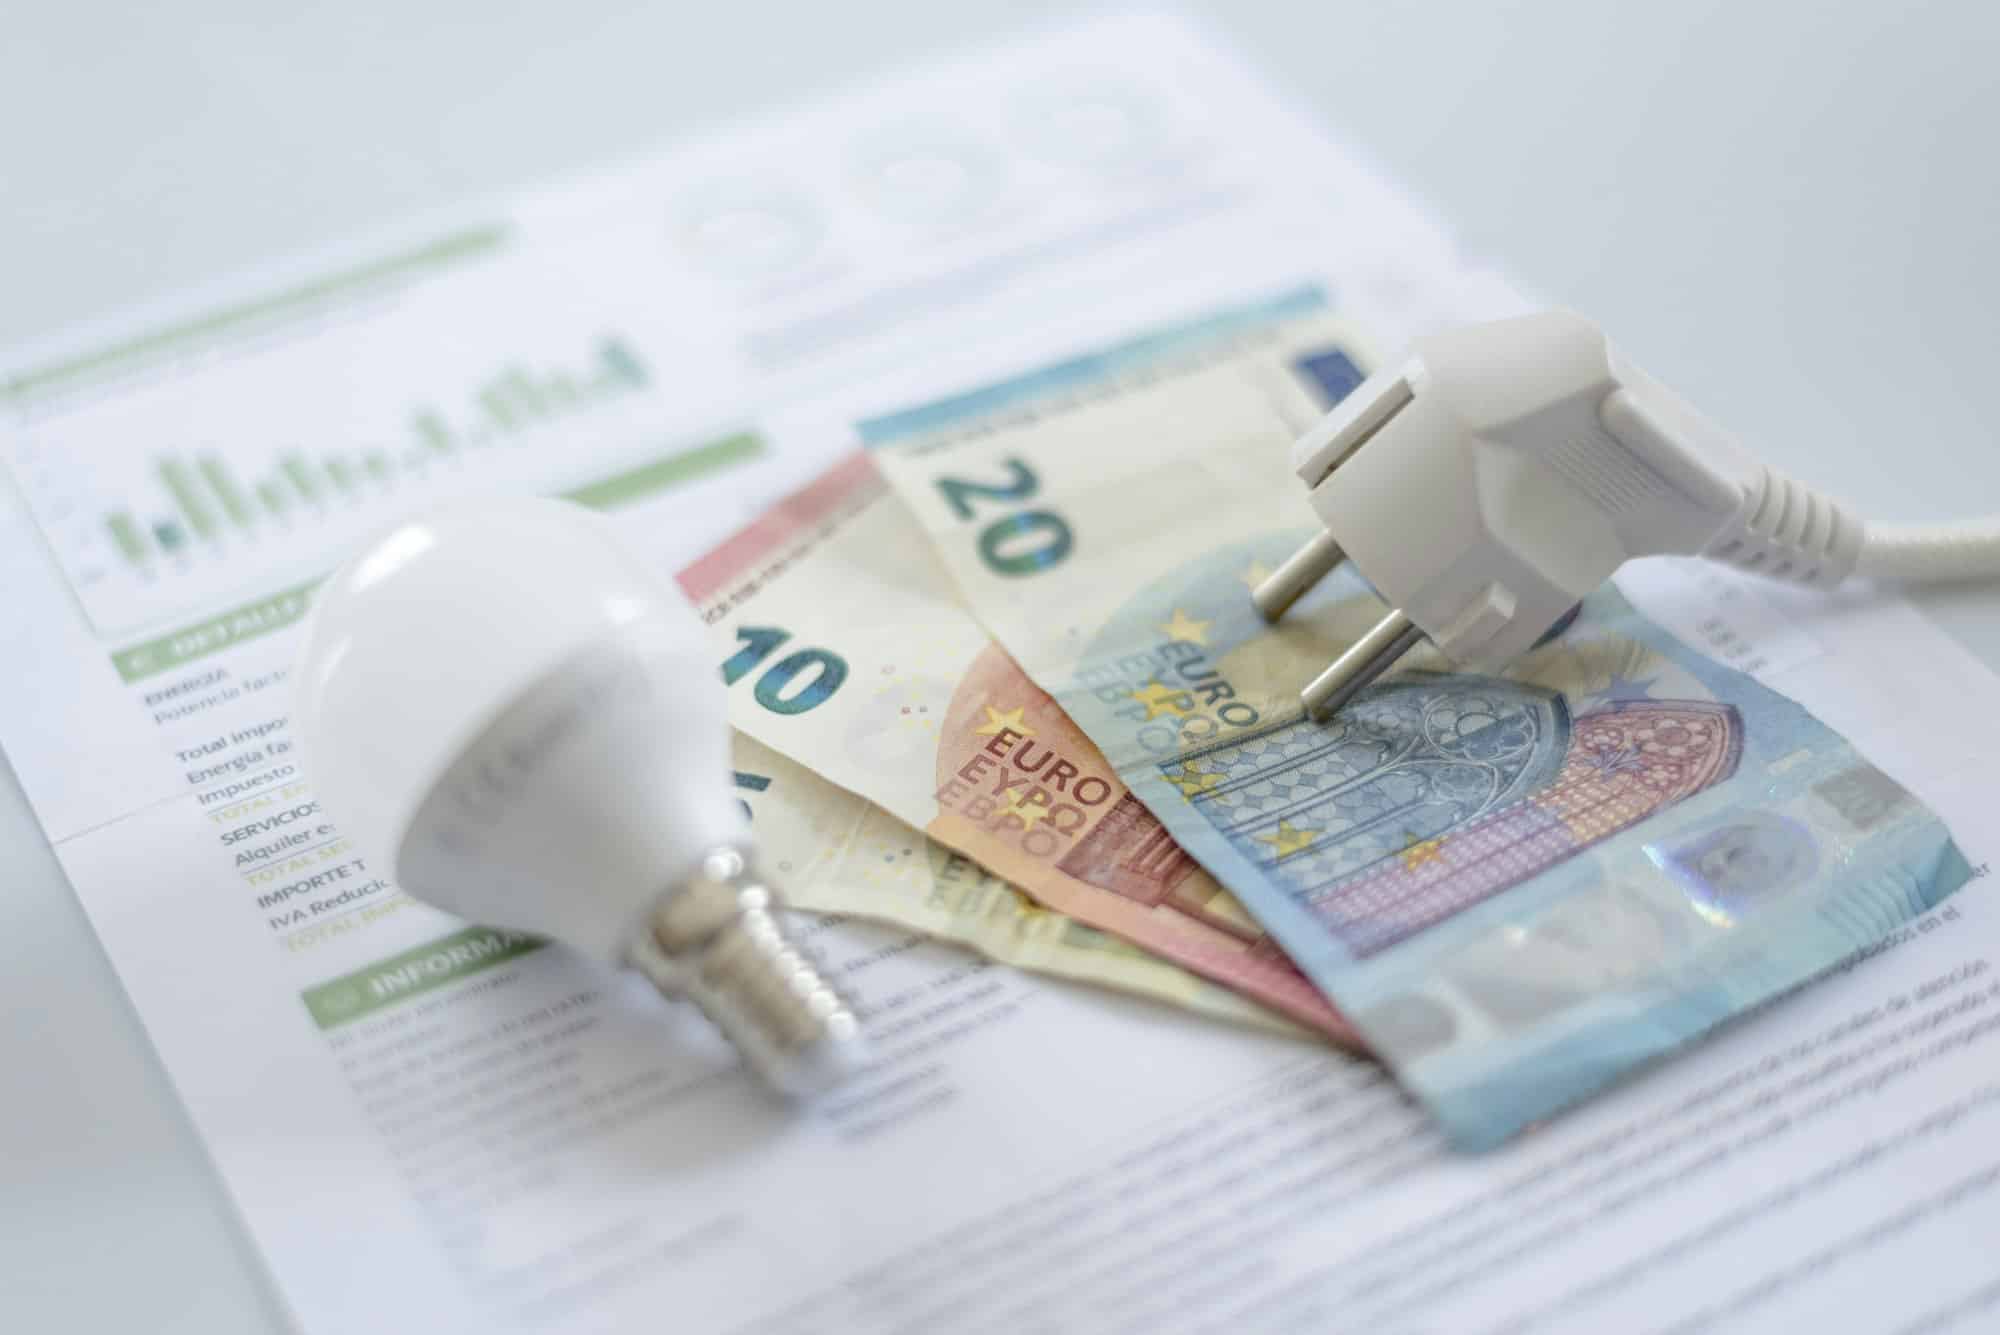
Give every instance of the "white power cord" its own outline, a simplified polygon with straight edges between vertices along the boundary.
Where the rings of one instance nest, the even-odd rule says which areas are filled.
[[[1828,589],[1852,575],[1904,582],[2000,577],[2000,516],[1935,526],[1868,523],[1823,495],[1756,460],[1673,393],[1619,356],[1596,326],[1571,312],[1555,311],[1458,329],[1415,342],[1406,361],[1372,376],[1294,445],[1293,463],[1326,530],[1297,552],[1252,594],[1261,613],[1274,620],[1336,565],[1350,561],[1394,610],[1301,693],[1316,718],[1336,709],[1415,644],[1427,638],[1454,663],[1494,671],[1529,648],[1628,558],[1668,554],[1699,555],[1773,578]]]
[[[1938,524],[1868,524],[1855,572],[1869,578],[1913,582],[1940,582],[1991,577],[2000,570],[2000,517]]]

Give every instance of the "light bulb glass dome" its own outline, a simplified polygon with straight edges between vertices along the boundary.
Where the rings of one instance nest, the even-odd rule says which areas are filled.
[[[395,529],[329,579],[318,595],[293,687],[305,764],[326,811],[365,855],[413,894],[472,920],[559,937],[608,961],[623,962],[626,943],[662,888],[689,874],[709,850],[748,838],[731,790],[722,683],[704,629],[677,590],[625,552],[599,516],[559,501],[513,500],[440,513]]]

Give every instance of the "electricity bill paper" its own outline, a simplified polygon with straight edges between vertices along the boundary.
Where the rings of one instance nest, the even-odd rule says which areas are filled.
[[[12,357],[0,371],[5,471],[0,573],[12,631],[0,679],[0,740],[292,1315],[302,1329],[831,1331],[1983,1329],[2000,1305],[1989,1240],[2000,1221],[2000,920],[1978,880],[1798,994],[1489,1155],[1458,1155],[1380,1067],[1300,1036],[1189,1013],[1174,972],[1119,991],[998,966],[991,956],[1047,966],[1033,930],[982,925],[977,894],[925,897],[926,924],[984,954],[857,918],[802,922],[811,947],[857,999],[878,1040],[875,1065],[825,1102],[794,1113],[762,1097],[699,1018],[550,945],[450,919],[403,897],[320,810],[293,748],[284,681],[314,584],[370,531],[441,501],[492,492],[561,493],[602,509],[669,575],[854,450],[857,423],[1304,287],[1382,356],[1422,329],[1514,308],[1505,287],[1458,264],[1445,232],[1181,22],[1122,16],[930,70],[749,130],[540,191],[439,230],[403,232]],[[1893,818],[1906,791],[1954,831],[1976,876],[1990,855],[2000,681],[1895,600],[1808,601],[1656,562],[1620,581],[1639,613],[1807,709],[1887,777],[1840,790],[1840,810]],[[776,752],[777,733],[738,752],[744,798],[815,904],[912,907],[903,858],[976,877],[910,827],[932,813],[871,808]],[[1652,698],[1683,698],[1705,670],[1667,651]],[[755,709],[767,665],[731,686]]]

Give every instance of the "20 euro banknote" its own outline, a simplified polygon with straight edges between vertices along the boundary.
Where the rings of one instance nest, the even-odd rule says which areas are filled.
[[[1303,1035],[1303,1031],[1256,1003],[1128,943],[1037,905],[1026,895],[958,853],[944,848],[875,806],[739,732],[734,739],[735,781],[756,832],[759,854],[793,908],[883,921],[968,947],[998,961],[1047,975],[1109,988],[1249,1027]]]
[[[731,649],[723,665],[732,724],[742,731],[1003,877],[1047,908],[1141,947],[1352,1047],[1359,1044],[1351,1029],[1239,904],[1181,849],[1059,707],[1031,682],[964,609],[926,539],[864,454],[857,454],[788,498],[680,574],[681,584]]]
[[[1322,317],[1247,328],[1240,318],[1163,336],[863,426],[876,458],[937,546],[971,608],[1093,741],[1177,840],[1245,903],[1465,1148],[1486,1147],[1863,950],[1961,885],[1970,870],[1938,819],[1803,708],[1674,640],[1608,587],[1587,599],[1573,625],[1500,677],[1457,674],[1424,649],[1328,722],[1303,717],[1297,690],[1384,610],[1351,572],[1327,581],[1275,628],[1258,619],[1248,591],[1314,529],[1287,459],[1290,441],[1362,377],[1355,334]]]

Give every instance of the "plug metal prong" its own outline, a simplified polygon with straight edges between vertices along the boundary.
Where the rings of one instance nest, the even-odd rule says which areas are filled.
[[[1312,587],[1341,564],[1346,555],[1329,533],[1322,532],[1289,556],[1277,569],[1256,586],[1251,595],[1258,612],[1266,622],[1275,622]]]
[[[1406,653],[1424,638],[1424,633],[1400,610],[1393,610],[1301,691],[1301,701],[1309,717],[1318,722],[1331,715],[1396,663]]]

